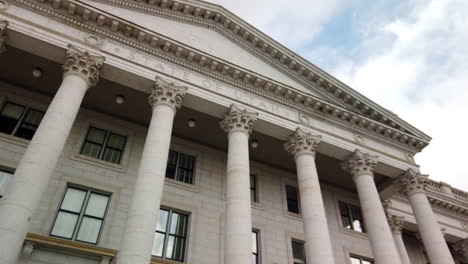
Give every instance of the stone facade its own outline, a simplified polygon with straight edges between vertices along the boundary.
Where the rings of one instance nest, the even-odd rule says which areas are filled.
[[[0,199],[0,262],[8,264],[25,263],[181,263],[152,256],[153,238],[160,207],[176,209],[189,215],[185,252],[182,262],[191,264],[246,263],[251,260],[251,229],[258,231],[258,263],[269,264],[293,263],[292,241],[303,241],[307,263],[351,264],[350,257],[384,264],[431,263],[435,264],[462,263],[467,260],[466,240],[468,235],[468,194],[447,184],[435,182],[420,174],[412,157],[429,143],[430,137],[292,53],[222,8],[208,4],[189,1],[141,1],[119,0],[83,1],[48,1],[0,0],[0,64],[11,60],[0,75],[0,110],[9,102],[46,112],[32,140],[22,138],[14,132],[0,133],[0,171],[14,172]],[[68,185],[109,193],[110,199],[97,243],[85,243],[51,236],[51,232]],[[120,162],[108,162],[80,153],[90,127],[100,128],[127,137]],[[196,162],[191,183],[165,177],[169,149],[195,157]],[[286,185],[297,188],[299,213],[289,210]],[[36,64],[31,78],[12,62],[16,56],[25,65]],[[255,175],[255,201],[252,201],[249,175]],[[171,25],[172,29],[159,29],[147,16],[154,16],[159,25]],[[362,216],[351,210],[343,212],[342,204],[362,210]],[[353,228],[357,221],[365,229]]]

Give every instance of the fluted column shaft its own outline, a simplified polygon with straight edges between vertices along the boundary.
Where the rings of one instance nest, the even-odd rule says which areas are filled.
[[[186,92],[186,88],[177,86],[157,78],[155,86],[149,100],[152,107],[152,115],[138,171],[137,179],[134,188],[132,202],[130,207],[120,250],[117,259],[117,264],[148,264],[151,260],[154,237],[158,219],[164,183],[173,125],[173,121],[177,110],[181,105],[183,96]]]
[[[311,263],[334,264],[333,254],[330,237],[321,190],[316,167],[315,160],[316,148],[320,141],[320,136],[315,136],[298,128],[285,144],[285,148],[289,153],[293,154],[296,164],[300,197],[305,239],[305,251],[307,261]]]
[[[47,187],[50,178],[55,168],[77,114],[86,91],[91,86],[98,82],[98,71],[103,62],[103,58],[90,55],[71,47],[67,52],[67,59],[64,65],[64,75],[62,83],[51,103],[17,167],[6,194],[0,204],[0,264],[13,264],[17,262],[17,258],[29,228],[29,224],[37,208],[42,195]]]
[[[410,169],[403,174],[400,179],[401,189],[402,194],[406,195],[408,198],[412,207],[416,220],[418,228],[420,234],[431,264],[454,264],[454,261],[439,225],[436,220],[430,204],[425,193],[425,189],[427,188],[427,176],[418,173]]]
[[[228,133],[228,151],[227,170],[226,193],[225,239],[225,243],[224,264],[252,263],[252,249],[251,234],[252,230],[251,215],[250,182],[249,155],[249,150],[248,139],[254,123],[257,117],[257,114],[237,107],[232,105],[224,120],[220,124],[223,129]]]
[[[374,180],[373,170],[377,162],[377,157],[356,150],[343,164],[343,168],[351,174],[356,185],[366,228],[369,238],[374,256],[375,262],[379,264],[397,264],[401,263],[399,254],[393,239],[384,211]]]
[[[399,216],[392,215],[388,213],[387,212],[387,217],[392,233],[393,238],[396,246],[399,252],[400,257],[402,264],[411,264],[402,236],[402,231],[404,222],[404,218]]]

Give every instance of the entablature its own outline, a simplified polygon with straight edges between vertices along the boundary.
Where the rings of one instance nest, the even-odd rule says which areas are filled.
[[[134,48],[141,52],[159,57],[181,66],[198,72],[232,85],[266,97],[273,98],[285,105],[347,127],[403,149],[414,154],[428,145],[429,138],[422,138],[411,134],[406,130],[402,130],[384,122],[375,120],[361,113],[357,113],[309,94],[302,92],[254,73],[182,44],[166,37],[114,16],[76,0],[64,1],[58,0],[54,1],[44,0],[34,2],[23,0],[13,0],[13,2],[29,8],[72,26]]]

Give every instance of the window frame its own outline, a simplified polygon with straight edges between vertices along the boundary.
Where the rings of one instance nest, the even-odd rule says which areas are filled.
[[[11,133],[0,132],[1,133],[19,138],[30,141],[32,138],[30,139],[22,137],[16,135],[18,131],[23,124],[26,124],[32,126],[35,126],[35,129],[33,135],[37,132],[37,128],[39,127],[46,112],[44,111],[39,110],[30,106],[25,105],[17,103],[12,101],[6,100],[4,100],[0,105],[0,116],[2,116],[2,113],[5,108],[8,104],[15,105],[24,108],[20,116],[16,122],[13,129]],[[25,121],[26,118],[31,110],[34,111],[38,112],[43,114],[41,120],[37,126],[33,124],[27,123]]]
[[[102,233],[108,213],[112,195],[111,193],[84,186],[79,186],[72,184],[67,184],[61,198],[59,205],[57,209],[49,231],[49,236],[78,242],[83,243],[94,245],[98,245],[100,241]],[[78,215],[77,221],[76,221],[71,238],[66,237],[52,234],[53,229],[55,225],[58,216],[61,211]],[[98,235],[95,243],[79,240],[77,238],[84,217],[90,217],[88,218],[98,219],[102,221]],[[86,192],[85,197],[82,204],[81,209],[79,213],[61,209],[63,202],[69,188],[70,188]],[[107,196],[108,200],[106,206],[102,219],[97,217],[85,215],[86,208],[88,207],[89,199],[92,193]]]
[[[251,174],[250,175],[250,192],[251,202],[255,203],[259,203],[260,201],[259,202],[258,184],[258,175],[253,173]],[[253,193],[253,198],[255,199],[252,199],[252,191]],[[252,177],[253,179],[253,187],[252,184]]]
[[[287,183],[284,183],[284,188],[286,204],[286,212],[290,214],[298,215],[298,216],[302,215],[301,205],[299,189],[298,186]],[[288,187],[294,188],[296,191],[297,202],[298,212],[294,212],[289,210],[289,205],[288,201],[291,199],[288,199]]]
[[[302,240],[297,239],[293,238],[292,237],[290,241],[291,249],[291,255],[293,263],[295,264],[297,263],[296,260],[298,260],[302,262],[302,263],[299,264],[306,264],[307,262],[305,248],[305,242]],[[304,253],[304,259],[302,260],[296,259],[294,256],[294,252],[293,243],[298,243],[302,245]]]
[[[172,261],[178,263],[186,263],[188,252],[188,247],[190,236],[190,231],[191,213],[182,210],[176,209],[171,207],[161,206],[159,210],[164,210],[169,212],[166,227],[166,232],[157,231],[157,226],[153,234],[159,233],[165,235],[162,251],[162,256],[157,256],[152,254],[152,257],[159,259]],[[181,261],[172,259],[166,257],[166,251],[168,243],[169,236],[181,237],[185,240],[183,250],[184,248],[183,260]],[[171,235],[169,229],[172,222],[172,216],[174,212],[180,214],[187,216],[186,236],[184,237],[177,235]],[[154,241],[153,243],[153,250],[154,248]],[[158,216],[158,222],[159,220],[159,214]]]
[[[370,264],[374,264],[374,260],[370,259],[370,258],[357,255],[353,254],[350,254],[349,259],[350,263],[352,264],[352,260],[353,258],[359,260],[360,264],[364,264],[363,261],[366,261],[372,263]]]
[[[165,179],[169,179],[178,183],[186,184],[192,186],[196,185],[195,184],[195,177],[197,165],[197,157],[196,155],[188,154],[185,152],[170,148],[169,152],[168,153],[168,158],[166,166]],[[191,168],[191,177],[189,182],[186,182],[180,179],[179,171],[181,170],[180,159],[181,155],[192,158],[193,160],[193,168]],[[176,161],[174,167],[175,167],[174,172],[174,178],[167,177],[169,165],[169,158],[172,152],[177,154]],[[182,168],[186,170],[188,169],[186,168]],[[185,180],[185,175],[184,178]]]
[[[85,156],[89,158],[95,159],[112,164],[118,165],[122,165],[122,162],[124,158],[125,150],[127,147],[128,140],[128,136],[112,132],[111,130],[102,129],[92,125],[89,125],[86,133],[80,148],[79,154]],[[93,129],[99,130],[105,132],[105,136],[102,144],[88,140],[89,133]],[[98,157],[94,157],[87,155],[83,153],[86,143],[94,144],[96,145],[100,145],[100,149],[99,152]],[[120,157],[117,163],[116,163],[109,161],[103,159],[107,149],[111,149],[113,150],[120,151],[121,152]],[[113,147],[108,146],[108,142],[111,135],[115,135],[124,138],[124,142],[121,150],[118,149]]]
[[[367,228],[366,230],[365,221],[362,212],[361,206],[351,203],[345,202],[341,200],[338,200],[338,216],[340,219],[342,229],[343,228],[346,230],[351,230],[358,233],[365,234],[367,233]],[[351,209],[351,207],[354,207],[359,209],[360,217],[362,219],[354,219]],[[359,220],[361,224],[362,231],[356,230],[355,229],[353,224],[353,220]],[[347,216],[343,216],[341,210],[341,204],[345,205],[346,207]],[[344,222],[343,221],[343,217],[347,217],[349,222],[350,222],[350,228],[346,227]]]
[[[252,229],[252,234],[255,234],[256,236],[256,246],[257,252],[253,252],[253,249],[252,252],[252,256],[253,254],[256,258],[256,260],[255,264],[261,264],[261,251],[260,234],[260,230],[255,228]]]

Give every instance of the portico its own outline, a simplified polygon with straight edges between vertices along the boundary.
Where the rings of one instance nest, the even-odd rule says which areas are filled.
[[[33,139],[27,143],[0,209],[0,234],[0,260],[8,264],[17,263],[18,256],[24,253],[23,243],[31,227],[44,233],[47,228],[34,221],[48,218],[40,205],[41,197],[48,197],[53,184],[63,178],[74,178],[61,170],[61,163],[83,159],[66,148],[68,141],[79,141],[78,137],[69,137],[75,127],[76,116],[82,111],[87,115],[108,115],[138,128],[123,132],[130,142],[120,165],[91,161],[101,167],[121,173],[112,179],[119,182],[124,175],[132,176],[113,187],[121,197],[131,196],[119,212],[125,212],[111,228],[119,229],[117,239],[103,240],[104,245],[119,250],[115,257],[116,263],[160,263],[154,255],[155,231],[165,235],[163,250],[167,249],[168,237],[196,241],[179,248],[185,252],[180,259],[202,264],[204,234],[196,232],[199,224],[216,235],[205,237],[214,252],[208,261],[216,263],[249,263],[252,259],[252,229],[258,229],[269,241],[284,240],[291,247],[291,241],[303,244],[305,259],[312,263],[343,263],[362,251],[363,259],[373,259],[379,264],[410,263],[404,243],[387,221],[381,202],[382,190],[406,171],[416,174],[417,166],[412,157],[428,144],[429,138],[387,111],[366,100],[348,87],[302,61],[297,61],[277,45],[250,33],[244,40],[257,47],[256,53],[269,52],[275,61],[272,65],[282,71],[285,64],[292,79],[288,81],[275,79],[240,65],[192,47],[144,27],[136,26],[114,14],[90,6],[80,1],[31,2],[13,1],[12,6],[0,12],[0,36],[8,36],[7,42],[0,38],[0,47],[9,46],[1,55],[9,60],[16,58],[38,64],[46,79],[25,79],[18,82],[27,88],[24,93],[39,94],[53,97]],[[202,148],[192,156],[204,161],[204,149],[209,149],[218,171],[213,171],[202,161],[192,168],[196,180],[192,185],[178,183],[167,178],[168,156],[175,139]],[[426,196],[415,195],[412,190],[406,191],[431,260],[438,264],[451,258],[449,251],[439,249],[446,240],[432,231],[435,222],[431,206]],[[166,207],[168,212],[192,217],[192,226],[179,234],[159,230],[160,209]],[[297,257],[292,254],[277,255],[274,249],[257,242],[257,247],[263,250],[264,263],[289,262]],[[268,193],[268,199],[261,198],[259,202],[251,201],[253,185],[248,179],[258,171],[265,184],[258,189]],[[297,189],[298,214],[289,212],[290,193],[282,194],[284,183]],[[7,76],[26,76],[25,71],[3,66],[2,80],[14,87],[15,83]],[[54,17],[47,33],[30,29],[46,14]],[[363,217],[342,212],[333,209],[343,200],[352,208],[361,208]],[[176,201],[163,198],[175,195],[177,188],[190,191],[184,198]],[[230,32],[234,32],[237,24],[223,15],[220,20]],[[345,222],[348,217],[352,222],[361,221],[365,226],[366,231],[358,231]],[[60,75],[55,69],[64,64],[63,85],[53,85]],[[366,241],[360,250],[353,248],[359,239]],[[204,11],[197,19],[210,19],[211,15]],[[287,175],[278,180],[269,171]],[[123,105],[114,102],[117,96],[125,99]],[[16,98],[12,87],[6,98]],[[31,16],[31,22],[23,22],[20,17]],[[219,180],[219,185],[210,185],[214,178]],[[67,30],[68,37],[57,33]],[[192,127],[187,125],[189,120],[196,122]],[[281,199],[287,196],[285,209]],[[213,206],[211,211],[204,211],[206,206]],[[191,200],[201,199],[199,205]],[[197,198],[211,191],[207,197]],[[187,7],[194,14],[198,11]],[[49,199],[58,203],[59,198]],[[213,224],[215,231],[208,229]]]

